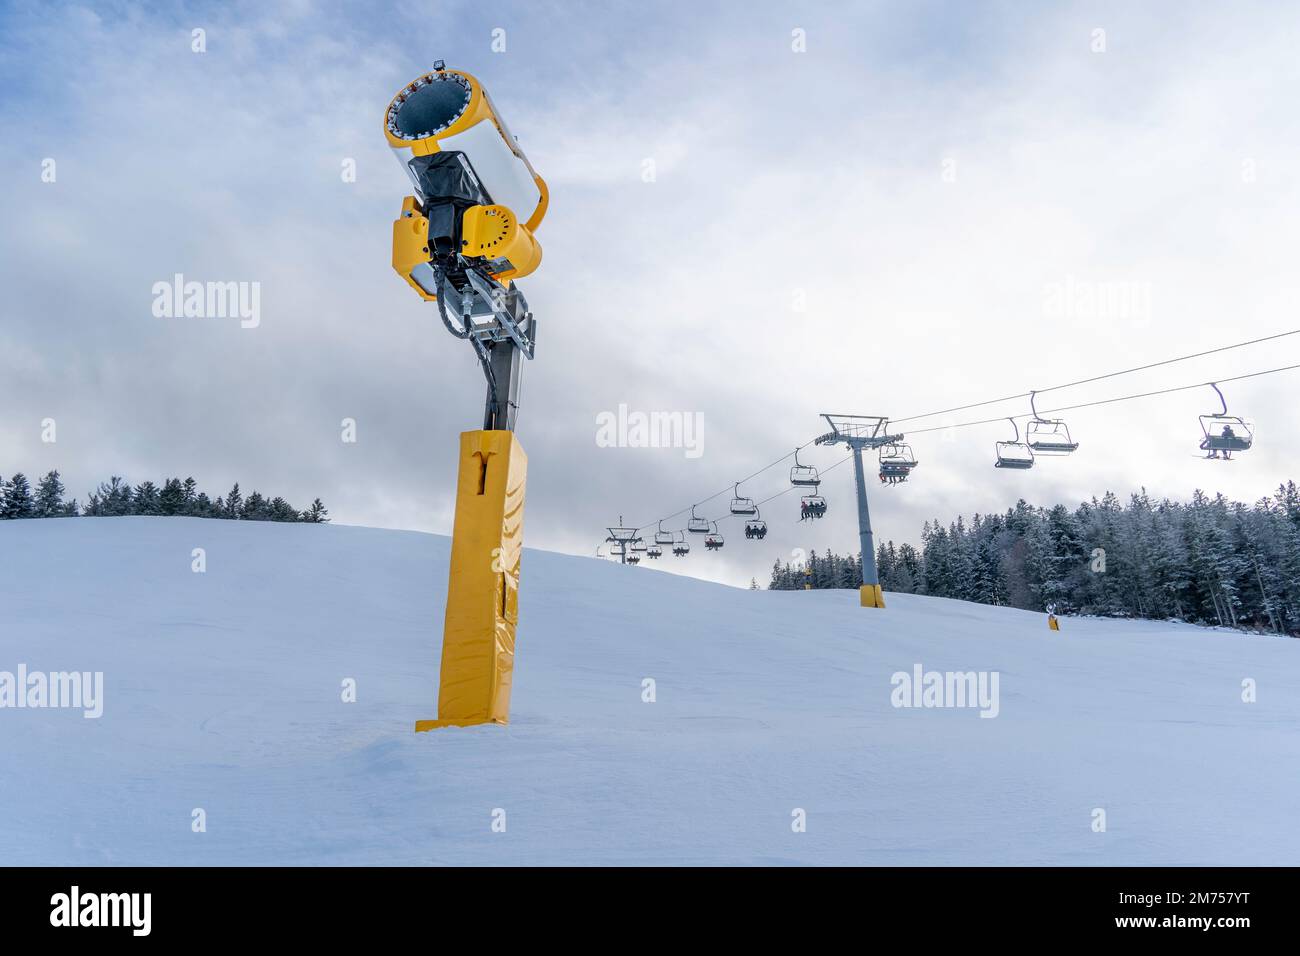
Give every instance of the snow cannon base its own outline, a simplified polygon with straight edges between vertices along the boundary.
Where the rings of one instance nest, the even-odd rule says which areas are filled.
[[[508,723],[517,619],[527,458],[514,433],[503,430],[483,430],[462,433],[442,654],[437,720],[419,720],[414,727],[417,733],[442,727]]]
[[[508,720],[502,720],[494,719],[485,721],[479,720],[449,720],[432,719],[415,721],[415,732],[424,732],[449,727],[464,727],[475,726],[485,723],[489,723],[504,726],[508,725]]]

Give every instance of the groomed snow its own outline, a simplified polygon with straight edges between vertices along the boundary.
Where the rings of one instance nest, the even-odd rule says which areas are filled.
[[[449,541],[441,536],[360,528],[163,518],[76,519],[0,522],[0,671],[104,671],[104,716],[92,721],[76,710],[0,709],[0,860],[7,864],[515,864],[568,863],[727,864],[1300,864],[1300,642],[1158,623],[1066,619],[1056,635],[1039,614],[891,594],[887,611],[858,609],[856,592],[751,592],[585,558],[531,551],[526,554],[511,725],[414,734],[414,720],[434,716]],[[920,663],[927,670],[1000,671],[1000,715],[983,720],[974,709],[894,709],[890,676]],[[191,550],[206,549],[207,573],[191,573]],[[341,702],[343,679],[356,679],[358,702]],[[1258,702],[1241,701],[1244,678],[1258,682]],[[807,832],[791,832],[793,809],[807,811]],[[642,703],[642,679],[655,679],[657,702]],[[207,832],[191,832],[193,808],[206,811]],[[1092,832],[1093,808],[1105,808],[1107,832]],[[506,810],[506,832],[492,832],[493,808]]]

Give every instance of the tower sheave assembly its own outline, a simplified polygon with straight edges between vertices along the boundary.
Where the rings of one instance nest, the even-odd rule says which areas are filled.
[[[479,360],[487,384],[482,429],[460,435],[457,493],[444,632],[437,720],[417,721],[416,730],[508,721],[516,630],[527,459],[514,433],[519,409],[522,362],[534,358],[537,324],[514,280],[536,271],[543,255],[534,233],[548,209],[548,190],[517,144],[493,102],[477,79],[439,63],[398,92],[384,114],[384,135],[410,179],[415,195],[406,197],[393,228],[392,266],[421,298],[435,303],[442,322],[454,337],[468,341]]]

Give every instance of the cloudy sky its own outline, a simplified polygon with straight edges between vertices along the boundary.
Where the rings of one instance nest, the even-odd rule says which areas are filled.
[[[1300,78],[1300,13],[1269,3],[565,3],[439,3],[3,4],[0,17],[0,474],[59,469],[78,498],[111,473],[136,481],[193,474],[214,496],[234,483],[304,505],[319,494],[340,523],[449,531],[457,432],[479,426],[484,384],[472,355],[390,269],[391,224],[409,187],[381,134],[381,116],[394,92],[439,59],[480,76],[551,191],[542,268],[522,284],[541,323],[538,358],[526,368],[520,434],[530,459],[526,536],[531,547],[591,554],[617,516],[642,525],[711,495],[824,431],[823,410],[906,418],[1300,327],[1294,259],[1300,246],[1300,144],[1293,100]],[[1022,400],[909,423],[920,467],[906,486],[870,489],[878,536],[915,542],[925,520],[1139,489],[1183,499],[1198,487],[1252,502],[1298,472],[1297,371],[1225,385],[1231,410],[1258,420],[1258,447],[1231,464],[1197,460],[1198,414],[1218,408],[1210,388],[1080,411],[1069,418],[1081,451],[1016,475],[992,468],[992,446],[1011,426],[938,427],[1028,411]],[[732,538],[724,553],[663,560],[664,569],[743,584],[798,548],[857,549],[849,467],[826,476],[827,519],[800,526],[794,494],[763,509],[773,531],[762,545]],[[1047,395],[1044,406],[1076,404],[1300,363],[1300,336]],[[178,273],[192,280],[260,283],[260,322],[155,317],[152,287]],[[596,419],[620,407],[700,415],[703,451],[600,446]],[[744,486],[757,499],[787,487],[780,467]],[[843,452],[813,448],[806,460],[828,466]],[[357,443],[340,440],[342,419],[357,420]],[[57,422],[57,441],[42,442],[42,420]],[[700,509],[711,518],[726,510],[725,495]]]

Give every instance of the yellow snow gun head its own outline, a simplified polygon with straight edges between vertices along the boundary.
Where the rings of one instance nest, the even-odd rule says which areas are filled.
[[[384,113],[384,130],[387,141],[410,178],[416,195],[406,197],[393,231],[393,267],[426,300],[436,299],[440,278],[462,291],[466,268],[485,274],[505,285],[538,269],[543,252],[534,235],[548,207],[547,183],[535,172],[481,83],[469,73],[449,69],[439,60],[434,68],[400,89]]]

